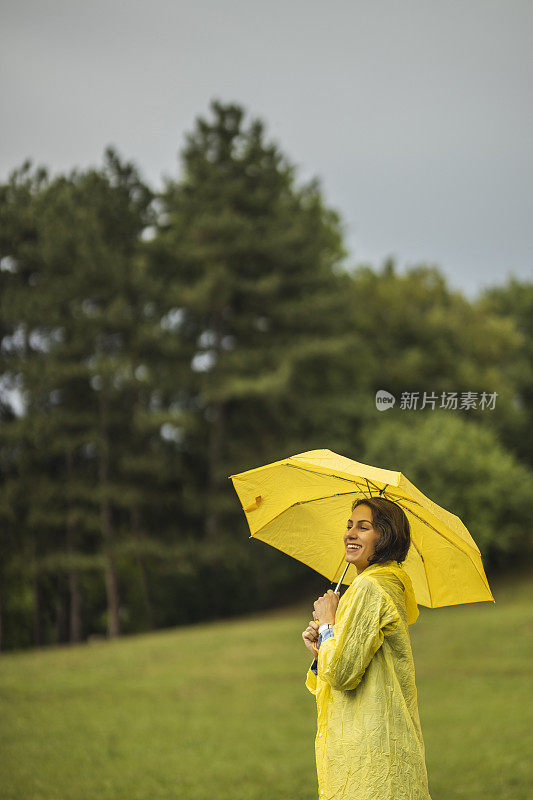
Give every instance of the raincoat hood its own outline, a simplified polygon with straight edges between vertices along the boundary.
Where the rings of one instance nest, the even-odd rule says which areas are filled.
[[[356,577],[353,583],[357,582],[357,578],[363,575],[369,575],[378,573],[385,576],[392,574],[396,576],[401,582],[404,588],[404,595],[406,607],[408,625],[413,624],[417,619],[419,615],[419,611],[415,596],[411,578],[403,567],[396,560],[391,560],[385,562],[372,564]]]

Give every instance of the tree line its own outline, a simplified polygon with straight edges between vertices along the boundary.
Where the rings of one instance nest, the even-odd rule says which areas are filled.
[[[266,136],[262,120],[247,121],[243,107],[212,100],[209,118],[198,117],[181,150],[181,172],[156,193],[142,178],[136,167],[108,147],[102,166],[55,176],[27,161],[0,185],[0,646],[4,650],[148,630],[257,610],[288,600],[308,585],[310,569],[248,536],[245,520],[228,475],[299,452],[325,447],[361,461],[402,471],[426,493],[461,517],[480,546],[487,571],[509,565],[531,550],[527,504],[533,488],[533,437],[530,411],[533,398],[533,284],[515,281],[487,290],[473,302],[448,287],[438,268],[420,264],[400,275],[390,258],[381,268],[347,266],[341,216],[325,204],[318,179],[299,184],[295,167]],[[497,394],[495,408],[375,410],[376,391],[401,392],[489,392]]]

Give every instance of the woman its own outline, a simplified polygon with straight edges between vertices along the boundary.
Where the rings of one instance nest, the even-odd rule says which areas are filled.
[[[319,800],[430,800],[423,740],[418,712],[414,665],[408,628],[419,616],[410,578],[402,567],[410,545],[410,529],[408,520],[400,506],[384,498],[373,497],[354,501],[344,537],[345,560],[355,565],[358,574],[340,599],[331,589],[314,603],[314,618],[302,635],[307,648],[314,653],[318,639],[318,656],[307,672],[306,686],[316,697],[318,715],[315,748],[318,779]]]

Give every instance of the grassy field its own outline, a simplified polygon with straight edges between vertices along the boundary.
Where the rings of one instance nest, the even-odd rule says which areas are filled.
[[[0,799],[5,800],[312,800],[317,797],[314,746],[316,718],[315,699],[304,686],[305,673],[312,660],[301,639],[301,631],[307,626],[314,597],[304,606],[244,618],[78,646],[5,654],[0,657]],[[532,634],[531,579],[527,573],[517,578],[491,582],[496,603],[481,603],[434,610],[422,608],[418,622],[410,629],[415,659],[419,703],[432,800],[531,800],[533,783],[532,763],[533,725],[531,697]]]

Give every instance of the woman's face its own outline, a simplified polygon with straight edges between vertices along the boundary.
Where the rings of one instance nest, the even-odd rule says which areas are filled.
[[[346,550],[345,560],[349,563],[355,564],[358,574],[368,566],[368,559],[374,554],[374,547],[379,538],[379,532],[373,527],[372,518],[372,511],[370,507],[364,503],[355,508],[347,522],[347,528],[344,536],[345,552]]]

